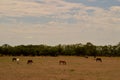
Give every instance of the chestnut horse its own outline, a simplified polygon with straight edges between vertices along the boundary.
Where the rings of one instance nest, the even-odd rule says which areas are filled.
[[[28,59],[27,64],[32,64],[33,62],[33,60],[29,60]]]
[[[61,64],[66,65],[68,63],[66,61],[60,60],[59,62],[60,66]]]

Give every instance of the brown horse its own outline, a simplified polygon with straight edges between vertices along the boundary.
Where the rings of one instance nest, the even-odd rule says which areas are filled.
[[[88,58],[88,56],[83,56],[86,58]]]
[[[12,58],[12,62],[17,62],[17,64],[19,64],[19,60],[21,59],[17,58]]]
[[[12,58],[12,60],[13,62],[17,60],[17,58]]]
[[[61,64],[66,65],[68,63],[66,61],[60,60],[59,62],[60,66]]]
[[[98,61],[102,62],[102,59],[100,58],[96,58],[96,63]]]
[[[33,62],[33,60],[29,60],[28,59],[27,64],[32,64]]]

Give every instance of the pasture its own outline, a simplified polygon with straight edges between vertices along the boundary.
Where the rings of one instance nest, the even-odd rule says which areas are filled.
[[[12,58],[14,57],[0,57],[0,80],[120,80],[120,58],[118,57],[102,57],[102,62],[96,62],[93,57],[86,58],[82,57],[70,56],[60,56],[58,57],[18,57],[20,60],[19,64],[15,63],[17,62],[12,62]],[[67,63],[67,65],[59,65],[59,61],[61,60],[65,60]],[[27,60],[30,60],[28,59],[33,60],[33,63],[31,64],[27,64]]]

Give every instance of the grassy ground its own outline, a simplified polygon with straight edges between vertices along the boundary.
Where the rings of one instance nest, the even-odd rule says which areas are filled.
[[[116,57],[102,57],[103,62],[97,62],[91,57],[87,59],[87,58],[71,56],[64,57],[60,56],[62,57],[18,57],[20,58],[20,62],[18,65],[16,62],[12,62],[12,57],[0,57],[0,80],[120,80],[120,58]],[[59,65],[59,60],[63,60],[67,61],[67,65]],[[31,59],[35,62],[32,64],[27,64],[27,60],[29,59]]]

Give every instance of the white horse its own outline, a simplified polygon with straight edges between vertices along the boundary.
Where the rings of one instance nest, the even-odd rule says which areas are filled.
[[[19,64],[19,60],[21,59],[17,58],[16,60],[17,64]]]

